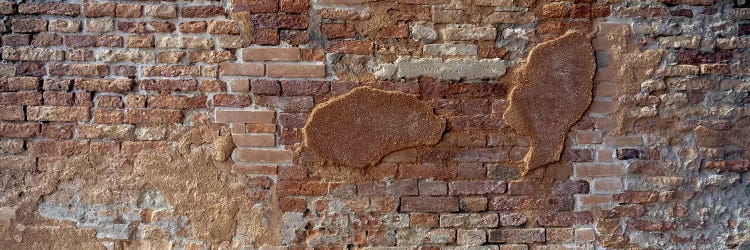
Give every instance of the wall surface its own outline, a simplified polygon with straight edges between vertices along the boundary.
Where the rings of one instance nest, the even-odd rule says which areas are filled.
[[[545,249],[750,249],[750,13],[750,2],[741,0],[308,0],[74,1],[0,2],[0,249],[475,249],[502,250]]]

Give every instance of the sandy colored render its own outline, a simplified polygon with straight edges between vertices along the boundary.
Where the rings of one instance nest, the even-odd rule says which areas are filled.
[[[369,87],[359,87],[344,95],[332,99],[315,107],[303,129],[304,145],[322,157],[337,163],[355,167],[364,167],[377,164],[383,156],[391,152],[410,147],[421,145],[432,145],[439,141],[446,126],[445,119],[434,115],[431,107],[414,96],[400,92],[379,90]]]
[[[228,128],[222,125],[206,123],[195,125],[175,136],[174,140],[135,151],[132,155],[90,151],[86,148],[87,154],[54,156],[41,156],[37,167],[3,168],[2,175],[16,178],[4,180],[6,199],[0,205],[0,235],[8,235],[0,238],[0,249],[99,249],[104,247],[99,241],[110,241],[106,236],[102,238],[94,228],[105,228],[114,224],[127,224],[133,231],[138,225],[151,226],[165,218],[186,218],[189,226],[175,228],[177,237],[190,240],[213,249],[221,246],[233,249],[249,246],[278,245],[281,241],[280,234],[281,213],[272,190],[260,196],[246,189],[246,177],[231,172],[233,162],[227,158],[234,148]],[[125,208],[117,213],[125,213],[130,209],[142,210],[139,220],[118,219],[113,222],[104,221],[85,227],[75,226],[82,224],[81,218],[69,215],[80,209],[87,210],[91,207],[114,207],[116,211],[121,203]],[[119,241],[126,249],[162,249],[181,246],[169,241],[170,233],[165,232],[162,238]],[[144,192],[158,192],[164,197],[170,208],[126,207],[134,202],[140,204]],[[34,176],[34,181],[24,181],[23,176]],[[14,165],[25,166],[20,162],[7,162]],[[73,212],[65,212],[68,206],[73,206]]]
[[[512,128],[522,135],[530,137],[531,147],[524,159],[526,166],[522,170],[523,174],[558,160],[563,149],[566,135],[572,125],[576,123],[588,108],[592,98],[592,87],[596,64],[590,40],[584,33],[577,31],[570,31],[561,37],[538,45],[530,52],[527,62],[515,76],[517,84],[511,91],[509,109],[504,113],[504,118]]]

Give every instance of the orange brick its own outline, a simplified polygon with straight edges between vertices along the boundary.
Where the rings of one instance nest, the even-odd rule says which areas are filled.
[[[273,123],[275,116],[275,112],[271,111],[255,110],[217,110],[215,113],[215,121],[218,123]]]
[[[620,178],[595,178],[592,183],[592,193],[606,194],[619,193],[623,193],[623,186],[622,182]]]
[[[643,145],[643,141],[641,137],[639,136],[623,136],[621,137],[610,137],[604,138],[604,142],[606,145],[619,146],[639,146]]]
[[[283,64],[269,64],[266,72],[266,76],[270,77],[279,78],[322,78],[326,76],[325,68],[325,64],[320,63],[310,64],[293,64],[285,63]]]
[[[608,149],[603,149],[598,151],[597,152],[597,157],[598,161],[602,162],[606,162],[613,161],[614,159],[613,152],[615,151]]]
[[[249,92],[250,90],[250,85],[249,80],[245,79],[236,79],[232,80],[229,80],[228,83],[229,91],[232,92]]]
[[[608,81],[601,81],[596,85],[595,92],[595,96],[607,97],[611,97],[615,95],[616,93],[616,86],[614,82]]]
[[[602,133],[598,131],[594,131],[576,130],[575,133],[577,143],[582,144],[598,144],[602,143]]]
[[[249,133],[272,133],[276,132],[276,125],[274,124],[246,124],[246,131]]]
[[[576,195],[577,203],[581,208],[586,208],[594,206],[605,206],[613,204],[613,198],[611,194],[589,194],[587,195]]]
[[[289,150],[262,149],[261,149],[239,148],[235,150],[235,154],[238,160],[242,161],[251,162],[291,162],[293,159],[293,151]]]
[[[301,53],[299,48],[291,48],[269,47],[256,47],[254,48],[246,48],[242,50],[242,57],[244,61],[297,61],[301,60]]]
[[[219,64],[220,70],[221,75],[244,76],[263,76],[265,70],[263,64],[257,63],[231,63],[226,62]]]
[[[235,144],[240,147],[270,147],[275,146],[275,138],[274,134],[243,134],[241,135],[233,135],[232,137]]]
[[[614,104],[612,101],[607,101],[593,100],[591,104],[589,109],[589,113],[595,113],[608,114],[612,111]]]
[[[579,178],[586,177],[605,177],[624,176],[626,172],[624,166],[617,164],[576,164],[574,168],[576,176]]]

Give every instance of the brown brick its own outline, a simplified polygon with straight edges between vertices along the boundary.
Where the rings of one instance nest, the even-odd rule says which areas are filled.
[[[0,93],[0,105],[37,105],[41,104],[42,99],[42,95],[40,92],[26,91],[22,91],[20,92],[16,92]]]
[[[127,92],[133,89],[134,83],[132,79],[102,79],[98,78],[96,79],[83,78],[79,79],[74,79],[74,89],[96,92]]]
[[[41,33],[39,34],[35,34],[33,37],[32,45],[36,46],[37,47],[58,46],[62,45],[62,37],[56,34],[45,33]]]
[[[443,164],[435,163],[424,163],[420,164],[402,164],[399,166],[398,177],[399,179],[422,178],[449,179],[456,177],[456,168],[453,166],[447,166]]]
[[[29,154],[33,155],[56,156],[75,156],[86,155],[89,150],[89,144],[87,141],[69,140],[49,140],[45,141],[29,141],[27,144]],[[44,157],[40,157],[39,165],[44,168],[48,168],[43,161]]]
[[[250,95],[238,95],[222,94],[218,94],[213,96],[213,105],[221,107],[246,107],[251,104]]]
[[[447,193],[447,183],[443,181],[419,181],[419,195],[426,196],[446,195]]]
[[[248,11],[253,13],[276,12],[278,11],[278,5],[279,5],[277,0],[233,0],[232,3],[232,11]]]
[[[459,201],[457,197],[445,197],[423,196],[416,196],[412,197],[403,197],[401,200],[401,204],[400,211],[405,212],[455,212],[459,210]]]
[[[31,41],[31,35],[27,34],[5,34],[7,35],[3,35],[1,40],[3,46],[23,46],[30,45]]]
[[[564,3],[555,3],[551,4],[545,4],[542,9],[542,16],[548,18],[560,18],[567,17],[568,15],[568,5]]]
[[[65,123],[42,123],[41,133],[43,137],[53,139],[67,139],[72,138],[73,124]]]
[[[278,30],[274,29],[256,29],[254,33],[253,34],[253,43],[255,43],[261,45],[278,45],[280,37],[279,36]]]
[[[544,214],[537,218],[537,223],[542,226],[549,227],[570,227],[574,225],[589,224],[593,222],[592,213],[587,211],[585,212],[560,212],[550,213]]]
[[[528,229],[494,229],[489,231],[489,236],[488,241],[491,242],[514,243],[534,243],[545,242],[546,239],[545,234],[545,228],[530,228]]]
[[[449,186],[451,195],[473,195],[496,194],[500,194],[505,192],[506,188],[506,183],[503,181],[486,180],[488,181],[458,181],[450,182]]]
[[[322,24],[321,29],[322,33],[326,35],[326,38],[331,39],[348,38],[352,38],[355,36],[356,32],[354,25],[350,24],[343,24],[332,23],[328,24]]]
[[[148,108],[165,109],[186,109],[205,108],[207,104],[207,97],[204,95],[189,96],[181,95],[175,95],[163,94],[156,96],[148,96],[147,100]]]
[[[303,30],[308,28],[308,15],[284,14],[255,14],[251,16],[251,20],[255,28],[260,29],[294,29]]]
[[[12,77],[10,78],[0,78],[0,91],[33,91],[39,89],[39,79],[35,77]]]
[[[95,124],[82,124],[75,127],[75,138],[90,139],[105,139],[120,140],[132,138],[134,136],[133,131],[134,133],[135,126],[131,125],[113,124],[115,125]]]
[[[207,28],[207,23],[204,21],[187,21],[189,22],[184,22],[179,24],[179,28],[180,32],[185,33],[199,33],[206,32]]]
[[[123,108],[123,104],[122,100],[120,96],[110,95],[101,95],[96,97],[95,101],[97,109],[98,108]]]
[[[373,49],[374,43],[370,41],[345,40],[344,40],[342,41],[335,42],[331,44],[327,51],[331,53],[358,54],[356,55],[369,55],[373,53]]]
[[[280,11],[282,12],[293,13],[307,13],[309,9],[309,2],[311,1],[303,0],[281,0],[280,3]]]
[[[257,105],[270,108],[277,109],[283,112],[306,112],[311,110],[314,105],[314,98],[311,96],[294,96],[290,97],[268,96],[264,96],[254,96],[254,103]]]
[[[49,64],[49,70],[50,74],[56,76],[105,76],[109,74],[109,70],[107,65],[99,64]]]
[[[437,214],[421,213],[410,213],[410,227],[415,228],[434,228],[439,226],[439,221],[438,216]]]
[[[80,5],[76,4],[58,3],[20,3],[18,6],[18,12],[22,14],[35,14],[54,15],[75,16],[80,13]]]
[[[11,31],[19,33],[24,33],[43,32],[47,30],[47,21],[42,19],[28,18],[22,18],[20,19],[13,19],[11,22]]]
[[[31,121],[88,121],[90,118],[89,111],[89,107],[74,107],[52,106],[28,106],[27,109],[27,119]]]
[[[282,198],[280,199],[279,200],[279,206],[282,212],[305,212],[307,209],[307,204],[305,199],[297,198]]]
[[[83,3],[83,15],[86,17],[98,17],[115,16],[116,10],[116,3]]]
[[[26,118],[25,117],[23,106],[4,106],[0,107],[0,120],[7,121],[22,121]]]
[[[251,48],[246,48],[242,50],[242,56],[244,61],[297,61],[301,59],[301,54],[299,48],[293,48],[271,47],[253,47]]]
[[[288,181],[281,181],[277,183],[277,191],[280,196],[322,196],[326,194],[328,187],[327,183],[317,182]]]
[[[141,16],[142,14],[142,7],[141,5],[133,4],[126,4],[120,3],[116,5],[115,13],[117,17],[128,18],[136,18]]]
[[[24,138],[33,137],[40,133],[40,123],[12,123],[0,122],[0,137],[17,138]]]
[[[322,78],[326,76],[326,71],[325,64],[312,64],[308,63],[302,64],[281,63],[279,64],[274,64],[273,66],[269,66],[266,70],[266,77],[283,78]]]
[[[124,117],[124,113],[122,110],[112,109],[97,109],[93,111],[93,119],[94,123],[105,124],[118,124],[123,122]]]
[[[72,93],[57,91],[48,91],[43,93],[43,104],[46,106],[72,106],[74,101],[74,97]]]
[[[182,112],[178,110],[161,110],[139,109],[127,109],[125,117],[125,122],[135,124],[163,124],[180,123],[182,120]]]
[[[167,66],[148,66],[143,69],[144,76],[152,77],[161,76],[167,77],[190,76],[200,76],[200,67],[191,65],[169,65]]]
[[[127,36],[126,39],[125,46],[129,48],[153,48],[154,46],[154,37],[151,35],[130,35],[132,36]]]
[[[219,6],[205,5],[207,6],[189,6],[181,8],[181,16],[184,18],[205,18],[212,17],[225,16],[225,12],[223,7]]]

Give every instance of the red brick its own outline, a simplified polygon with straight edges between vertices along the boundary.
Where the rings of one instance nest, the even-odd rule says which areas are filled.
[[[232,3],[232,11],[248,11],[253,13],[276,12],[278,11],[278,0],[233,0]]]
[[[280,39],[278,30],[274,29],[256,29],[254,33],[253,34],[254,43],[258,44],[259,45],[278,45],[279,43],[279,39]]]
[[[229,63],[225,62],[220,64],[220,74],[230,76],[263,76],[265,69],[263,64],[257,63]]]
[[[330,91],[330,83],[326,81],[315,81],[293,80],[280,80],[282,92],[284,96],[297,96],[314,95],[312,96],[322,95]]]
[[[310,40],[310,33],[305,30],[281,30],[279,35],[279,39],[286,42],[292,46],[296,46],[303,45],[307,44]],[[304,51],[308,49],[303,49],[303,60],[307,61],[304,56]],[[323,61],[321,60],[315,60],[318,61]]]
[[[89,150],[89,144],[87,141],[69,140],[50,140],[46,141],[31,141],[27,142],[28,151],[30,155],[59,156],[77,156],[86,155]],[[45,165],[41,161],[39,165]],[[46,166],[39,166],[46,169]]]
[[[253,47],[249,48],[242,49],[242,56],[244,61],[297,61],[301,59],[301,53],[299,48],[267,47]]]
[[[50,75],[57,76],[105,76],[109,74],[109,70],[107,66],[102,64],[51,64],[48,66]]]
[[[95,101],[96,105],[96,107],[101,108],[122,108],[123,104],[122,100],[120,96],[108,95],[101,95],[96,97]]]
[[[403,197],[401,200],[401,204],[400,211],[405,212],[455,212],[459,210],[459,201],[457,197],[446,197],[424,196],[416,196],[412,197]]]
[[[415,228],[434,228],[439,226],[439,218],[437,214],[421,213],[410,213],[410,227]]]
[[[506,192],[506,183],[503,181],[488,180],[486,181],[458,181],[450,182],[449,186],[450,188],[450,195],[473,195],[496,194],[500,194]]]
[[[295,198],[281,198],[279,201],[279,206],[282,212],[305,212],[307,209],[307,204],[305,199]]]
[[[255,28],[260,29],[293,29],[304,30],[308,28],[308,15],[286,14],[255,14],[251,16],[251,20]]]
[[[210,17],[225,16],[224,8],[220,6],[207,5],[205,6],[187,6],[181,8],[181,17],[186,18],[205,18]]]
[[[0,91],[33,91],[39,89],[39,79],[35,77],[12,77],[10,78],[0,78]]]
[[[398,178],[401,179],[422,178],[449,179],[456,177],[456,170],[455,166],[448,166],[443,164],[431,163],[424,163],[422,164],[403,164],[399,166]]]
[[[17,138],[22,138],[33,137],[40,133],[40,123],[12,123],[0,122],[0,137]]]
[[[204,63],[208,63],[213,64],[226,61],[234,61],[235,58],[231,51],[195,51],[190,53],[190,57],[189,58],[191,63],[201,62]]]
[[[279,81],[275,80],[261,79],[252,79],[250,83],[250,89],[254,95],[279,95],[281,90],[280,86]]]
[[[200,76],[200,67],[192,65],[171,65],[167,66],[148,66],[144,67],[143,72],[144,76],[151,77],[163,76],[166,77],[191,76]]]
[[[625,171],[624,166],[617,164],[576,164],[574,167],[574,171],[577,177],[604,177],[625,176]]]
[[[163,124],[180,123],[182,120],[182,112],[178,110],[162,110],[140,109],[127,109],[125,116],[125,122],[135,124]]]
[[[543,199],[535,197],[527,196],[496,196],[490,198],[488,202],[488,210],[507,211],[519,210],[532,209],[537,209],[543,206],[545,202]]]
[[[16,75],[19,76],[35,76],[37,77],[46,75],[46,69],[44,63],[28,62],[22,62],[20,63],[19,63],[16,69]]]
[[[93,111],[93,117],[94,123],[105,124],[117,124],[122,123],[123,119],[124,119],[124,115],[122,110],[110,109],[98,109]]]
[[[279,181],[277,184],[277,191],[280,196],[324,196],[327,192],[327,183],[315,182],[293,181]]]

